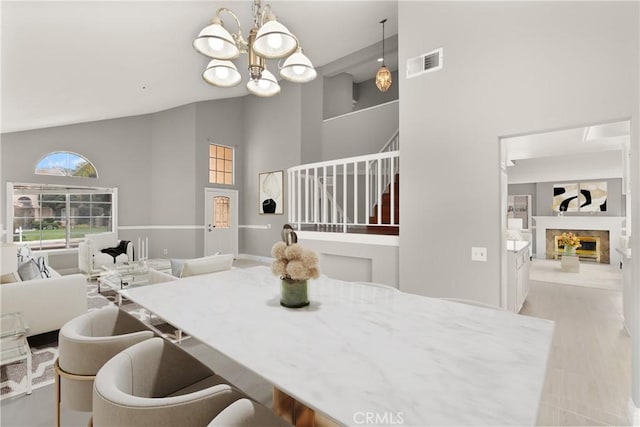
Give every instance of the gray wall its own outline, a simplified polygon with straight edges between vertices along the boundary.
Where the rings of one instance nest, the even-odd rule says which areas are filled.
[[[127,209],[126,206],[149,206],[151,202],[151,194],[149,188],[151,181],[150,131],[151,115],[140,116],[70,125],[36,130],[2,134],[0,147],[2,191],[2,208],[0,212],[1,223],[5,224],[6,201],[5,190],[7,181],[17,182],[106,187],[119,187],[119,225],[146,224],[150,222],[150,211],[146,209]],[[45,155],[54,151],[71,151],[82,155],[91,161],[98,171],[98,179],[44,176],[34,174],[36,163]]]
[[[241,188],[244,180],[244,97],[190,104],[154,114],[4,134],[0,148],[1,174],[3,193],[1,215],[3,225],[6,211],[4,192],[6,181],[112,187],[119,187],[119,227],[119,237],[137,243],[138,238],[149,238],[149,257],[164,257],[187,258],[203,256],[204,186],[214,186],[208,183],[208,153],[209,141],[236,147],[236,184],[230,188]],[[60,150],[69,150],[83,155],[93,162],[99,174],[98,179],[37,176],[33,172],[36,163],[44,154]],[[69,269],[71,264],[77,265],[77,255],[51,255],[50,261],[54,267]],[[149,229],[148,226],[188,226],[192,229]]]
[[[154,114],[151,121],[151,181],[149,189],[152,198],[150,207],[151,225],[172,226],[195,225],[194,208],[196,204],[196,171],[194,167],[195,149],[195,103],[180,107]],[[168,229],[155,229],[151,230],[134,230],[141,237],[149,236],[149,257],[166,257],[189,258],[194,257],[203,249],[195,247],[196,230]],[[139,205],[136,209],[143,209],[145,205]],[[167,255],[163,255],[166,248]],[[132,240],[137,241],[137,236]]]
[[[244,187],[240,197],[240,223],[246,225],[271,225],[271,229],[244,228],[240,230],[240,252],[261,256],[270,256],[270,249],[275,242],[281,240],[280,234],[282,226],[288,221],[287,211],[288,207],[286,168],[300,164],[301,150],[301,85],[284,82],[280,82],[282,89],[280,94],[274,98],[245,97],[245,122],[244,175]],[[277,170],[285,170],[284,195],[284,215],[259,214],[258,178],[260,172],[267,172]]]
[[[245,156],[244,133],[244,111],[245,98],[236,98],[214,101],[200,102],[196,104],[196,133],[194,157],[191,165],[195,164],[195,186],[194,223],[204,225],[204,187],[230,188],[239,190],[238,208],[241,213],[243,208],[241,195],[245,180],[244,175],[244,160]],[[233,186],[210,184],[208,180],[209,176],[209,143],[214,143],[234,147],[235,163],[235,181]],[[198,255],[203,254],[204,248],[204,230],[196,230],[195,243]],[[242,247],[238,247],[241,253]]]
[[[501,252],[499,137],[543,131],[631,117],[639,95],[631,90],[638,75],[638,3],[552,2],[399,2],[399,47],[400,75],[404,75],[407,59],[443,46],[445,59],[443,70],[400,81],[400,132],[402,139],[402,195],[424,195],[424,197],[401,197],[401,220],[400,289],[424,295],[468,298],[496,305],[500,304]],[[488,247],[488,262],[472,262],[469,255],[471,246]]]
[[[314,80],[301,86],[301,163],[305,164],[322,161],[322,131],[323,109],[323,85],[324,79],[319,76]]]
[[[379,91],[375,83],[375,77],[365,81],[355,84],[354,85],[354,99],[356,103],[353,109],[355,111],[381,104],[398,99],[399,88],[398,81],[398,71],[392,71],[392,86],[384,93]]]
[[[374,108],[345,115],[326,120],[322,123],[322,160],[330,160],[362,155],[377,153],[398,129],[399,117],[399,102],[392,102]]]
[[[341,73],[330,77],[324,77],[323,113],[323,118],[328,118],[333,117],[353,111],[353,77],[349,74],[345,73]]]

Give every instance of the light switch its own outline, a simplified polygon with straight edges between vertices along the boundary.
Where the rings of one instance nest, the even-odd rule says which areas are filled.
[[[487,248],[481,247],[472,247],[471,256],[472,261],[481,261],[486,262],[487,260]]]

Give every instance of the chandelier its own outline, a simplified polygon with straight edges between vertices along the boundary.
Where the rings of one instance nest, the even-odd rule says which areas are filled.
[[[391,73],[385,65],[384,62],[384,25],[388,19],[384,19],[380,22],[382,25],[382,65],[379,69],[376,74],[376,78],[375,82],[378,89],[382,92],[386,92],[390,87],[392,83],[392,78]]]
[[[200,53],[212,58],[202,75],[203,79],[208,83],[220,87],[232,87],[241,83],[242,77],[232,60],[237,58],[242,54],[248,54],[249,81],[246,86],[249,92],[258,96],[273,96],[280,92],[280,87],[276,78],[267,68],[266,59],[286,59],[283,64],[278,64],[281,77],[292,82],[302,83],[314,80],[317,74],[311,62],[303,53],[298,40],[286,27],[277,21],[268,4],[262,7],[260,0],[254,0],[252,7],[253,24],[247,41],[243,36],[240,22],[237,16],[228,8],[220,8],[208,26],[203,29],[193,43],[194,48]],[[220,17],[223,12],[233,17],[237,26],[237,33],[229,33]]]

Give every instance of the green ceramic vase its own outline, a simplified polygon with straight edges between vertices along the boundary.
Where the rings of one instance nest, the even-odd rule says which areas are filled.
[[[285,307],[292,308],[300,308],[309,305],[307,289],[307,280],[295,280],[281,279],[281,295],[280,304]]]
[[[576,254],[576,247],[572,246],[571,246],[567,244],[567,245],[564,246],[564,255],[571,256],[575,256]]]

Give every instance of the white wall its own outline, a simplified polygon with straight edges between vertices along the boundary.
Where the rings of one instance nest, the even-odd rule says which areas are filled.
[[[492,304],[500,303],[501,215],[500,207],[499,140],[501,136],[539,132],[631,117],[639,96],[630,90],[637,76],[638,36],[638,3],[568,2],[399,2],[399,45],[400,75],[404,76],[406,60],[439,47],[444,48],[444,69],[400,82],[400,130],[402,145],[400,284],[401,289],[424,295],[470,298]],[[488,262],[472,262],[469,255],[471,246],[488,247]]]

